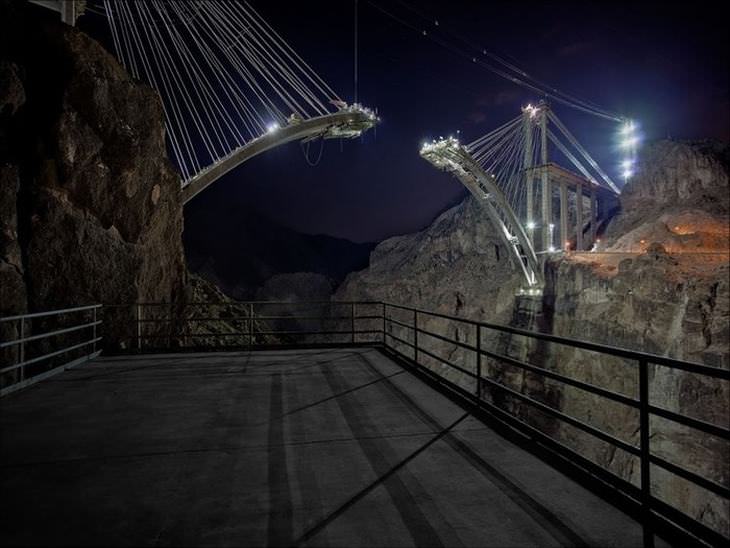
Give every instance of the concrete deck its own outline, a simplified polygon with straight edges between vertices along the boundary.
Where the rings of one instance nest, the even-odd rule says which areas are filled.
[[[101,358],[0,400],[0,531],[3,545],[45,545],[428,546],[641,546],[641,528],[635,521],[531,455],[524,452],[373,348]]]

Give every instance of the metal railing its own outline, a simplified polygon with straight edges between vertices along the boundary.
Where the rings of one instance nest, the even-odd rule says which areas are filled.
[[[627,496],[644,527],[644,546],[654,546],[654,529],[658,527],[689,534],[689,539],[716,545],[727,545],[728,538],[655,496],[651,482],[651,467],[657,466],[730,502],[730,490],[728,486],[709,479],[652,452],[650,444],[652,417],[658,417],[730,442],[730,429],[660,407],[650,401],[649,370],[653,365],[679,370],[726,382],[730,380],[730,370],[717,368],[629,350],[453,316],[391,303],[382,303],[384,343],[388,349],[417,366],[428,375],[439,377],[438,381],[474,403],[505,423],[539,441],[551,451],[561,455],[605,484]],[[630,397],[530,363],[484,347],[484,336],[488,331],[523,337],[529,340],[556,344],[629,360],[635,363],[638,398]],[[576,388],[638,411],[639,445],[634,445],[503,383],[484,375],[485,358]],[[546,434],[529,421],[519,417],[489,400],[495,394],[507,395],[523,404],[626,452],[640,460],[640,486],[636,485],[590,460],[565,444]],[[474,355],[475,366],[472,370],[424,347],[423,337],[445,342]],[[461,340],[422,327],[423,319],[436,318],[471,328],[474,343],[465,342],[463,326]],[[472,391],[423,365],[423,355],[474,381]]]
[[[311,345],[380,343],[382,338],[380,302],[362,301],[314,301],[302,302],[280,301],[202,302],[173,305],[166,303],[144,303],[104,305],[105,324],[117,326],[122,332],[114,335],[116,347],[106,349],[116,352],[147,352],[175,350],[232,349]],[[363,308],[378,309],[378,314],[366,310],[363,314]],[[365,320],[371,322],[370,326],[364,325]],[[377,319],[376,328],[371,324]]]
[[[19,369],[21,379],[2,390],[4,394],[97,355],[98,311],[102,314],[106,331],[105,352],[147,352],[176,350],[257,349],[277,347],[379,345],[425,379],[538,444],[552,463],[559,462],[612,497],[618,495],[622,508],[637,516],[644,526],[644,546],[653,546],[655,530],[681,534],[684,540],[725,545],[728,539],[721,533],[658,497],[651,481],[652,467],[668,472],[722,499],[726,504],[730,499],[730,487],[658,455],[651,447],[652,418],[659,418],[729,443],[730,428],[664,408],[651,400],[650,374],[661,368],[697,375],[723,383],[730,381],[730,370],[625,349],[516,328],[380,301],[330,301],[308,302],[258,301],[248,302],[170,304],[166,303],[137,303],[126,305],[100,305],[2,318],[0,322],[18,322],[18,338],[0,345],[0,351],[13,347],[19,350],[17,363],[0,370],[4,373]],[[630,409],[636,416],[637,442],[628,441],[566,411],[566,407],[541,401],[523,387],[510,386],[498,373],[507,366]],[[514,338],[536,345],[557,345],[605,356],[594,364],[604,366],[612,359],[629,360],[621,365],[635,377],[635,396],[582,380],[544,366],[552,353],[544,349],[540,365],[499,346],[509,346]],[[545,430],[526,412],[528,408],[625,453],[639,463],[638,485],[592,460]],[[93,337],[87,341],[28,358],[25,345],[36,341],[93,328]],[[30,319],[84,311],[94,313],[91,321],[37,334],[27,334]],[[24,367],[90,345],[92,350],[70,363],[25,379]],[[449,356],[433,346],[435,341],[446,343]],[[457,349],[462,354],[460,364],[452,357]],[[569,398],[570,391],[561,392]]]
[[[18,315],[0,318],[0,326],[3,330],[5,340],[0,341],[0,355],[3,361],[0,371],[1,386],[0,397],[40,381],[97,356],[100,352],[96,345],[103,339],[96,333],[102,322],[96,316],[102,305],[93,305]]]

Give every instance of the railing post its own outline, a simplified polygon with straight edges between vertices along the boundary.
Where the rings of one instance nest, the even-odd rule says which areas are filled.
[[[254,342],[253,337],[253,323],[254,311],[253,307],[254,307],[253,303],[249,303],[249,307],[248,330],[248,335],[249,347],[252,347]]]
[[[174,325],[173,318],[173,306],[171,301],[168,307],[168,322],[167,320],[168,328],[168,352],[172,346],[172,334]]]
[[[382,302],[382,323],[383,341],[383,345],[387,347],[386,332],[386,306],[385,302]]]
[[[418,364],[418,321],[417,323],[418,317],[418,313],[415,308],[413,311],[413,318],[414,340],[414,361]]]
[[[139,352],[142,348],[142,307],[141,303],[137,303],[136,307],[137,329],[137,346]]]
[[[93,341],[92,346],[92,353],[96,352],[97,343],[96,345],[97,333],[97,324],[96,326],[97,318],[97,309],[95,306],[93,309],[93,320],[92,318],[93,326],[93,332],[92,337]]]
[[[639,361],[639,385],[640,437],[641,505],[643,536],[643,544],[645,548],[654,548],[654,537],[651,526],[651,499],[650,464],[650,432],[649,399],[648,362],[642,357]]]
[[[354,345],[355,341],[355,304],[353,301],[351,304],[351,341]]]
[[[23,340],[25,337],[25,318],[20,318],[20,327],[19,331],[20,337],[19,359],[19,363],[23,363],[25,360],[25,343]],[[24,372],[25,366],[20,366],[20,381],[22,382],[25,376]]]
[[[477,323],[476,328],[476,357],[477,375],[476,392],[477,400],[481,399],[482,370],[482,364],[481,341],[481,325]]]

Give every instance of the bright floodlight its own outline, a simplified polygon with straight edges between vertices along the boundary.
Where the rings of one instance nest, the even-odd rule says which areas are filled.
[[[623,141],[622,141],[621,145],[626,148],[632,147],[638,143],[638,138],[634,136],[628,138]]]
[[[549,245],[548,251],[551,252],[555,252],[555,247],[551,245],[550,247]]]
[[[527,224],[527,228],[531,230],[536,228],[536,224],[534,222],[530,222],[528,223]]]
[[[630,169],[626,169],[625,171],[624,169],[623,176],[626,180],[627,179],[633,176],[633,171]]]
[[[625,170],[629,170],[631,167],[633,163],[631,159],[626,159],[622,161],[621,167]]]
[[[279,124],[277,122],[273,122],[267,126],[267,131],[268,133],[272,133],[276,131],[280,128]]]
[[[627,121],[624,125],[620,131],[624,134],[629,134],[633,132],[635,128],[635,124],[631,121]]]

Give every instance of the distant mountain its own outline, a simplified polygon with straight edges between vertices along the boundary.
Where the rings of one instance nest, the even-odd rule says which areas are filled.
[[[302,233],[276,222],[249,206],[243,206],[239,203],[230,203],[218,208],[215,213],[192,207],[185,210],[185,227],[183,238],[188,268],[215,283],[230,296],[237,299],[252,299],[267,280],[278,274],[308,272],[320,274],[330,279],[334,288],[351,272],[368,267],[370,251],[375,247],[376,243],[355,243],[348,240],[325,235],[311,235]]]

